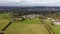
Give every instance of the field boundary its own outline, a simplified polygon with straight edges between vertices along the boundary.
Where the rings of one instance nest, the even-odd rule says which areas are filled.
[[[48,30],[49,34],[54,34],[54,33],[49,25],[46,23],[47,24],[43,24],[46,28]]]
[[[2,30],[3,31],[5,31],[12,23],[13,22],[9,22]]]

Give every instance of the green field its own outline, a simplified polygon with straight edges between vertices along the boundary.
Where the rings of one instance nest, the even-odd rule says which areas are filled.
[[[5,34],[48,34],[48,32],[45,27],[41,24],[23,24],[17,23],[13,23],[10,27],[5,30]]]
[[[2,14],[4,13],[0,14],[0,31],[8,24],[10,20],[8,14],[6,13]]]
[[[52,25],[51,26],[51,22],[49,20],[45,20],[48,22],[46,22],[52,29],[54,33],[55,34],[60,34],[60,26]]]
[[[48,34],[48,32],[46,28],[45,28],[43,24],[42,25],[40,21],[37,17],[36,19],[27,19],[21,22],[22,21],[16,21],[11,24],[4,32],[4,34]],[[10,20],[9,21],[10,17],[9,19],[8,14],[4,13],[5,14],[0,14],[1,18],[0,16],[0,31],[8,24]],[[7,17],[7,18],[6,19],[6,17]]]
[[[4,34],[49,34],[49,33],[45,27],[40,20],[41,19],[36,18],[34,19],[27,19],[23,21],[14,21],[4,32]],[[2,13],[4,14],[0,14],[0,32],[10,21],[9,15],[6,13]],[[48,20],[46,20],[46,22],[52,29],[55,34],[60,34],[60,26],[51,25],[51,22]]]

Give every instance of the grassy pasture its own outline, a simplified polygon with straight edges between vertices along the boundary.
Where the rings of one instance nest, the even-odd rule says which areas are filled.
[[[40,22],[41,24],[40,19],[36,18],[34,19],[26,19],[23,21],[15,21],[15,23],[26,24],[40,24]]]
[[[36,19],[27,19],[21,22],[22,21],[16,21],[9,26],[4,32],[4,34],[48,34],[48,32],[46,28],[45,28],[43,24],[42,25],[40,21],[37,17]],[[2,14],[0,14],[0,31],[8,24],[10,20],[8,19],[10,19],[8,14],[6,13]]]
[[[41,20],[37,18],[35,19],[27,19],[21,22],[22,21],[16,21],[9,26],[4,32],[4,34],[48,34],[48,32],[46,28],[44,26],[40,21]],[[9,23],[10,19],[8,14],[7,13],[3,13],[1,14],[0,15],[0,31]],[[52,29],[55,34],[60,34],[60,26],[57,26],[51,25],[51,21],[47,20],[46,21],[46,22]]]
[[[8,24],[10,19],[9,20],[9,16],[8,13],[1,13],[0,16],[0,31]]]
[[[6,31],[5,29],[5,34],[48,34],[48,32],[46,28],[41,24],[23,24],[17,23],[13,23],[9,28],[8,27]]]
[[[0,32],[9,22],[9,20],[0,20]]]
[[[55,34],[60,34],[60,26],[52,25],[50,24],[53,23],[49,20],[46,20],[46,22],[52,29],[54,33]]]

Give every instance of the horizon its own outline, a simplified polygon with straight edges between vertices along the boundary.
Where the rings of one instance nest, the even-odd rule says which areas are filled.
[[[54,1],[50,0],[0,0],[0,6],[60,6],[60,0],[52,0]]]

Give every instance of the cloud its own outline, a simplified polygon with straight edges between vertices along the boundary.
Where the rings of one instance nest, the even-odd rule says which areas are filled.
[[[60,0],[0,0],[0,5],[27,5],[25,6],[30,5],[60,5]]]
[[[60,0],[52,0],[54,1],[50,0],[25,0],[20,2],[22,3],[20,4],[50,4],[51,5],[60,4]]]

